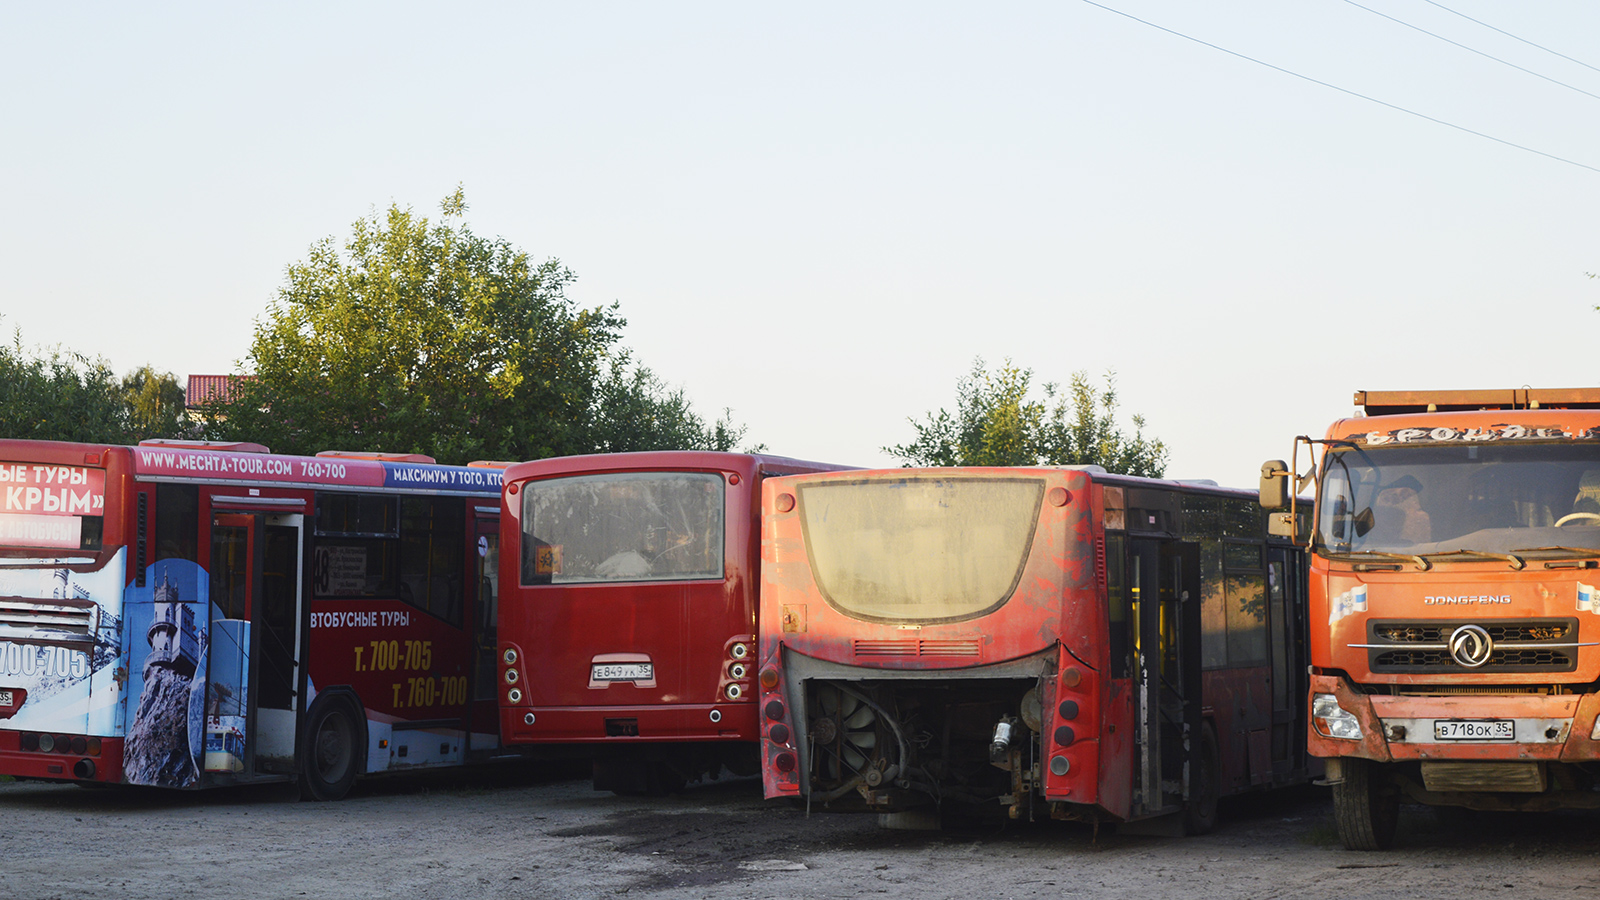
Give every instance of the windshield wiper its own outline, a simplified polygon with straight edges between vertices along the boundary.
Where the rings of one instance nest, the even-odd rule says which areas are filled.
[[[1374,557],[1415,563],[1419,569],[1426,571],[1432,568],[1431,563],[1424,556],[1411,554],[1404,554],[1381,551],[1367,550],[1341,551],[1330,551],[1324,550],[1324,554],[1330,558]]]
[[[1510,563],[1513,569],[1520,570],[1526,567],[1526,562],[1520,557],[1510,553],[1499,553],[1461,548],[1456,550],[1442,551],[1426,554],[1425,557],[1467,556],[1475,558],[1504,560]]]
[[[1578,548],[1557,545],[1529,548],[1518,548],[1510,551],[1517,554],[1547,552],[1553,553],[1557,552],[1570,554],[1575,556],[1590,557],[1600,557],[1600,549],[1590,548]]]

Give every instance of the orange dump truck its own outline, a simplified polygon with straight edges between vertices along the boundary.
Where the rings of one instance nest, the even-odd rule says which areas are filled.
[[[1305,447],[1316,463],[1299,482],[1317,479],[1314,515],[1298,508],[1288,481],[1299,467],[1275,460],[1262,466],[1262,504],[1289,511],[1273,517],[1274,530],[1308,541],[1310,550],[1310,753],[1326,759],[1340,837],[1350,849],[1383,849],[1393,842],[1400,801],[1488,810],[1538,810],[1600,807],[1600,442],[1600,389],[1520,390],[1356,393],[1355,401],[1365,414],[1335,422],[1322,440],[1296,439],[1295,463]]]

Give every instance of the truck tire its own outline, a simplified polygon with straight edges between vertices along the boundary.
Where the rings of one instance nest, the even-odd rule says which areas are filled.
[[[1398,818],[1399,801],[1398,792],[1387,782],[1379,766],[1366,759],[1347,757],[1340,760],[1342,780],[1332,786],[1336,824],[1341,840],[1347,849],[1358,851],[1386,850],[1393,846]]]

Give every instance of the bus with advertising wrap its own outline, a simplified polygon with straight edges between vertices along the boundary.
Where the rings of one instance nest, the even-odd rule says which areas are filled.
[[[132,447],[0,439],[0,774],[35,779],[190,789],[258,782],[297,782],[316,799],[338,799],[359,775],[475,761],[499,755],[494,683],[494,615],[501,470],[490,466],[440,466],[427,457],[371,454],[272,455],[259,445],[156,441]]]
[[[1108,824],[1147,820],[1146,829],[1203,832],[1214,826],[1218,797],[1302,782],[1311,775],[1305,751],[1304,572],[1300,551],[1269,536],[1254,491],[1116,475],[1093,467],[904,469],[820,474],[769,480],[763,487],[762,597],[758,679],[765,795],[801,799],[809,806],[894,814],[898,823],[916,826],[943,815],[1068,819]]]
[[[1350,849],[1377,850],[1393,844],[1400,801],[1485,810],[1540,810],[1600,807],[1600,489],[1600,389],[1522,389],[1355,393],[1359,416],[1334,421],[1323,439],[1297,438],[1292,465],[1275,459],[1262,467],[1262,505],[1292,510],[1276,516],[1275,530],[1308,543],[1310,558],[1310,753],[1326,760],[1340,838]],[[1302,445],[1314,464],[1299,482],[1316,481],[1314,525],[1305,520],[1287,485],[1300,466]]]
[[[624,793],[669,791],[726,767],[735,772],[755,774],[754,652],[760,553],[760,492],[764,479],[837,467],[771,456],[702,451],[662,451],[550,458],[514,465],[505,473],[500,644],[502,735],[512,745],[581,745],[594,755],[594,787]]]

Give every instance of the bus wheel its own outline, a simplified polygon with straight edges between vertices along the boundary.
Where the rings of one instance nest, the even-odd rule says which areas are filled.
[[[332,801],[342,799],[351,788],[358,773],[357,743],[360,730],[350,702],[336,694],[319,697],[308,716],[302,755],[303,767],[300,783],[307,794],[317,801]]]
[[[1214,830],[1217,820],[1218,801],[1220,793],[1219,774],[1219,755],[1216,736],[1211,723],[1202,724],[1198,753],[1195,760],[1195,769],[1191,785],[1191,794],[1184,812],[1185,833],[1191,835],[1208,834]]]
[[[1393,845],[1398,817],[1399,795],[1386,783],[1378,766],[1366,759],[1346,757],[1341,759],[1342,780],[1332,786],[1336,824],[1341,840],[1347,849],[1362,851],[1385,850]]]

